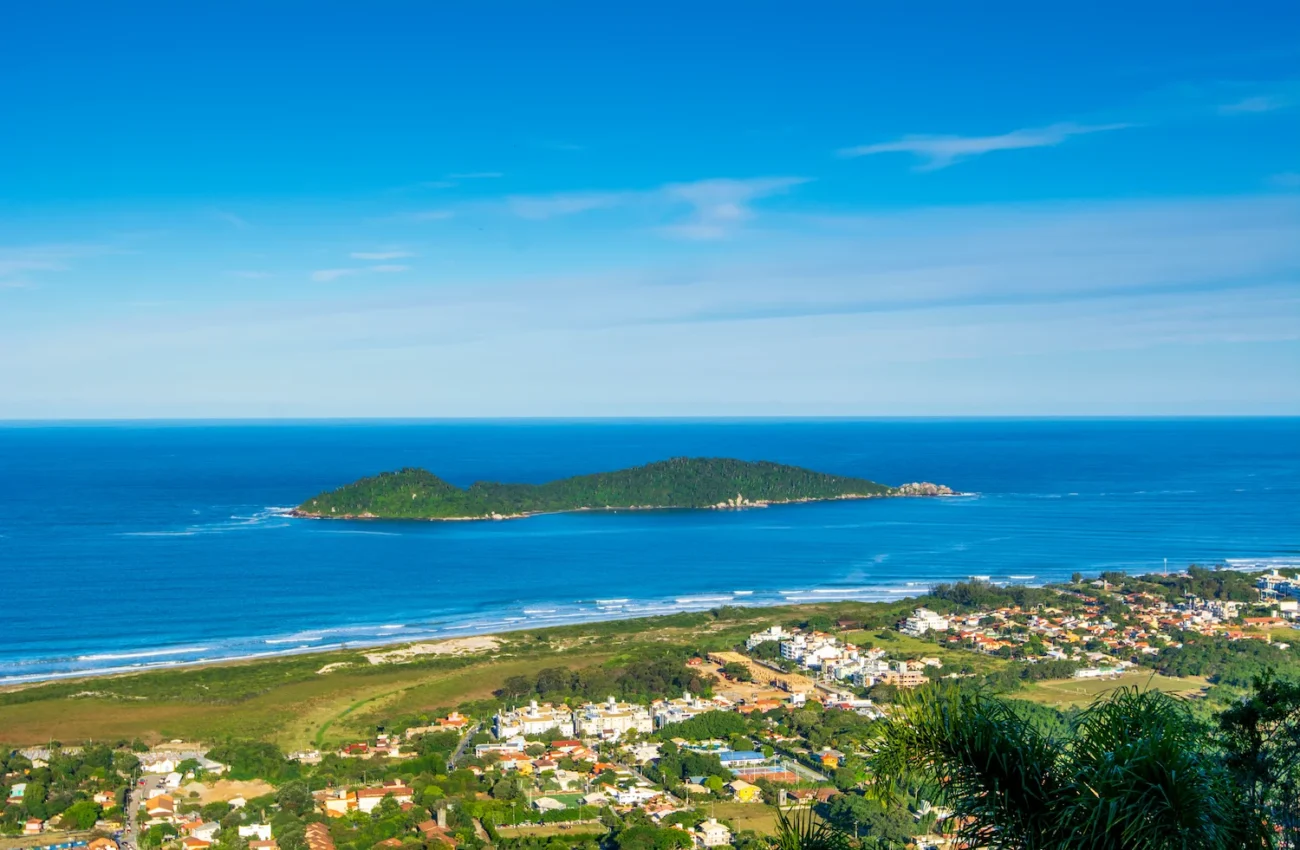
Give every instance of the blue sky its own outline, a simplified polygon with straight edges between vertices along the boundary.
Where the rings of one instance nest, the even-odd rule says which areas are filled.
[[[1293,3],[656,3],[131,3],[25,3],[0,26],[0,418],[476,416],[1300,414],[1300,8]]]

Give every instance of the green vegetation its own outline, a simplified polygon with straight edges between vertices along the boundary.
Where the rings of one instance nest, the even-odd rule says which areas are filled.
[[[747,504],[903,495],[900,490],[863,479],[831,475],[786,465],[721,458],[688,458],[681,457],[622,470],[567,478],[539,485],[478,482],[463,490],[422,469],[408,468],[363,479],[307,500],[296,511],[303,516],[348,518],[353,517],[412,519],[476,518],[591,509],[634,508],[703,508],[724,505],[740,498]]]
[[[6,805],[0,813],[0,834],[20,834],[27,818],[49,820],[62,829],[80,831],[90,829],[100,817],[121,816],[120,806],[132,773],[138,766],[138,759],[128,751],[129,743],[123,740],[112,746],[101,743],[90,745],[77,754],[54,750],[45,766],[38,767],[19,753],[0,746],[0,802],[8,797],[10,788],[20,783],[27,785],[19,802]],[[94,802],[91,795],[100,791],[113,793],[116,804],[104,807]]]
[[[1300,805],[1294,795],[1300,781],[1300,685],[1265,678],[1254,681],[1252,695],[1219,716],[1217,734],[1193,716],[1187,703],[1158,690],[1117,689],[1097,700],[1064,729],[1049,732],[1030,720],[1018,706],[975,689],[953,685],[928,687],[902,696],[882,726],[868,756],[874,793],[887,802],[896,800],[899,787],[923,787],[964,822],[957,838],[969,846],[1050,850],[1069,848],[1202,848],[1206,849],[1294,847],[1300,834]]]
[[[1223,636],[1186,633],[1181,646],[1171,648],[1162,654],[1154,664],[1161,674],[1178,677],[1205,676],[1216,684],[1244,687],[1267,670],[1272,670],[1284,676],[1300,676],[1300,654],[1295,647],[1284,649],[1276,645],[1256,640],[1231,640]]]

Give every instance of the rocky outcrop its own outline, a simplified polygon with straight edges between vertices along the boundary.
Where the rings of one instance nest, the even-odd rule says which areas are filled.
[[[897,489],[898,495],[907,496],[946,496],[955,495],[954,491],[948,486],[925,482],[914,482],[901,485]]]

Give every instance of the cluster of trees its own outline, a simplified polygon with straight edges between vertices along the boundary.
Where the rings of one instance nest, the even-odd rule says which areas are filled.
[[[0,833],[19,833],[26,819],[53,820],[68,829],[87,830],[100,818],[117,819],[122,816],[121,808],[130,777],[139,764],[129,742],[121,741],[115,746],[107,744],[92,744],[75,753],[64,752],[55,744],[46,766],[36,767],[18,752],[0,747],[0,800],[7,799],[13,786],[23,782],[26,786],[20,802],[6,805],[0,816]],[[116,802],[105,807],[94,802],[92,797],[98,791],[112,791]]]
[[[1148,575],[1141,577],[1144,582],[1165,588],[1167,599],[1171,602],[1180,602],[1188,594],[1202,598],[1242,602],[1253,602],[1258,600],[1258,593],[1254,586],[1255,578],[1250,574],[1228,569],[1210,569],[1193,565],[1186,570],[1187,575],[1172,575],[1168,576]]]
[[[933,586],[920,602],[938,610],[951,611],[971,611],[995,609],[1001,607],[1018,606],[1026,610],[1041,605],[1053,605],[1057,607],[1068,607],[1069,601],[1050,589],[1030,587],[1022,585],[996,585],[982,579]]]
[[[1247,688],[1254,679],[1271,669],[1281,675],[1300,677],[1300,647],[1283,649],[1276,645],[1257,640],[1233,640],[1217,635],[1202,635],[1198,633],[1185,633],[1180,636],[1182,645],[1165,650],[1154,661],[1155,668],[1162,674],[1170,676],[1205,676],[1215,683]]]
[[[611,695],[632,698],[648,699],[687,691],[702,695],[711,695],[715,679],[685,666],[685,655],[675,652],[666,657],[635,660],[620,666],[596,666],[575,670],[565,667],[544,668],[532,676],[522,675],[509,677],[496,693],[499,698],[512,701],[535,697],[554,702],[571,699],[586,700],[599,700]]]
[[[824,474],[806,469],[763,461],[752,462],[723,458],[676,458],[627,469],[563,479],[539,485],[478,482],[463,490],[422,469],[409,468],[365,478],[308,500],[299,508],[311,514],[419,518],[501,515],[609,507],[708,507],[733,499],[739,494],[749,501],[780,501],[835,498],[846,495],[888,495],[892,488],[863,479]]]
[[[666,725],[658,733],[659,738],[666,742],[674,738],[681,738],[689,741],[726,740],[738,735],[747,735],[751,730],[751,725],[746,716],[736,712],[722,711],[709,711],[681,722]]]

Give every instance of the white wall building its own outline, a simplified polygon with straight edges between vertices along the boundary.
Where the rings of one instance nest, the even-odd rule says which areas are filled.
[[[786,640],[792,637],[793,633],[785,630],[780,625],[770,627],[766,630],[754,633],[746,640],[746,649],[752,650],[761,643]]]
[[[925,608],[914,609],[913,615],[906,620],[900,630],[904,634],[916,637],[920,637],[928,631],[947,631],[949,627],[949,622],[947,618]]]
[[[645,734],[653,733],[654,725],[650,711],[644,706],[618,702],[611,696],[603,703],[592,703],[582,706],[574,715],[574,725],[575,733],[583,737],[594,737],[609,740],[616,740],[630,731],[635,731]]]
[[[574,734],[574,721],[573,712],[565,706],[554,706],[550,704],[539,705],[536,701],[531,701],[526,708],[505,710],[498,712],[494,719],[494,734],[499,739],[514,737],[520,735],[533,736],[539,735],[556,728],[565,734]]]

